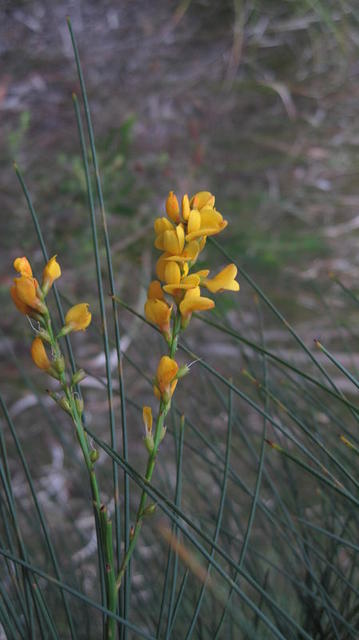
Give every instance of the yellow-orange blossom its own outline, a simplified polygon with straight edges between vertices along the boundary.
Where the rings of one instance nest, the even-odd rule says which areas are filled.
[[[155,237],[154,247],[162,252],[155,266],[158,280],[153,280],[149,285],[145,310],[146,319],[156,325],[164,336],[170,348],[170,356],[174,355],[176,342],[179,332],[187,326],[193,312],[212,309],[215,305],[214,299],[201,295],[201,286],[213,293],[224,291],[239,291],[239,285],[236,280],[237,268],[234,264],[228,265],[212,278],[208,278],[209,272],[208,268],[190,273],[205,246],[207,237],[218,234],[224,230],[228,223],[215,208],[215,197],[208,191],[199,192],[190,198],[186,193],[182,198],[181,207],[175,194],[171,190],[166,201],[166,216],[156,218],[154,223]],[[154,392],[157,398],[165,403],[169,403],[177,384],[181,371],[173,357],[163,356],[160,361],[154,383]],[[147,435],[149,439],[149,414],[152,428],[152,413],[149,407],[144,407],[143,417]],[[174,307],[177,313],[174,318]]]

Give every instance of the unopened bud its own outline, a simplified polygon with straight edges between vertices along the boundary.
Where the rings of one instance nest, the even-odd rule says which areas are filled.
[[[168,216],[173,222],[178,223],[180,222],[179,204],[176,196],[173,191],[170,191],[166,201],[166,211]]]
[[[99,459],[99,455],[100,455],[98,450],[96,449],[92,449],[90,453],[90,459],[92,463],[94,463]]]
[[[145,508],[142,513],[142,517],[150,516],[154,514],[156,510],[156,504],[152,503]]]
[[[68,398],[63,397],[57,400],[57,401],[59,405],[64,410],[70,415],[72,415],[72,413],[70,405],[67,399]]]
[[[176,376],[177,379],[179,379],[185,376],[189,373],[190,370],[188,366],[186,364],[178,369]]]
[[[159,443],[161,443],[164,438],[166,434],[167,428],[164,426],[163,425],[160,436]]]
[[[75,398],[75,404],[77,411],[80,414],[78,415],[82,415],[84,408],[84,402],[82,398],[76,397]]]
[[[85,379],[86,375],[85,371],[82,369],[80,369],[74,373],[71,380],[71,385],[73,386],[78,385],[81,381]]]
[[[152,454],[154,446],[154,441],[152,433],[150,433],[148,432],[144,439],[144,442],[147,450],[149,454]]]
[[[65,362],[63,356],[60,356],[53,361],[53,366],[58,373],[63,373],[65,369]]]

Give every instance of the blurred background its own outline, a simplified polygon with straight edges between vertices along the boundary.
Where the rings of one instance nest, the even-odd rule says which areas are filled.
[[[353,290],[358,289],[359,255],[357,248],[359,224],[358,157],[359,133],[359,9],[355,0],[187,0],[181,1],[49,0],[2,1],[0,9],[0,179],[2,199],[0,221],[1,387],[27,452],[33,450],[32,466],[39,491],[57,529],[59,500],[65,504],[69,496],[83,506],[81,493],[77,493],[77,468],[63,472],[72,462],[64,455],[72,437],[65,417],[59,414],[53,429],[47,429],[37,393],[29,389],[29,379],[42,394],[47,381],[33,369],[29,354],[30,327],[11,305],[8,291],[14,275],[11,264],[16,256],[27,255],[40,274],[42,257],[26,204],[11,163],[16,160],[24,175],[36,209],[50,255],[57,254],[62,268],[61,293],[71,302],[90,301],[95,321],[88,334],[74,337],[77,362],[92,374],[84,384],[90,426],[107,434],[106,396],[100,384],[104,374],[91,235],[79,142],[71,95],[80,90],[65,16],[71,17],[87,84],[105,196],[118,295],[142,313],[147,286],[154,274],[153,218],[163,214],[165,198],[171,188],[179,195],[208,189],[216,195],[216,206],[230,224],[218,241],[261,286],[296,329],[310,349],[317,336],[340,352],[343,363],[356,365],[356,308],[347,304],[332,274]],[[152,375],[162,346],[155,335],[124,311],[120,311],[123,351],[145,375]],[[188,343],[224,374],[238,378],[243,361],[223,335],[216,340],[196,321]],[[242,280],[239,298],[224,294],[217,306],[243,334],[253,338],[255,311],[252,291]],[[264,337],[267,347],[301,365],[304,356],[272,315],[264,311]],[[137,469],[143,465],[142,428],[137,407],[129,407],[131,462]],[[125,358],[128,393],[140,404],[151,400],[151,388]],[[92,527],[91,514],[79,519],[78,563],[86,559],[85,540]],[[201,265],[223,266],[223,258],[209,247]],[[196,417],[196,394],[189,400],[181,389],[178,402]],[[212,428],[223,427],[223,415],[216,409]],[[14,462],[19,497],[23,479]],[[351,333],[341,342],[342,328],[351,325]],[[338,388],[347,390],[347,381],[337,379]],[[168,477],[173,479],[174,468],[168,463]],[[259,429],[254,415],[250,424]]]

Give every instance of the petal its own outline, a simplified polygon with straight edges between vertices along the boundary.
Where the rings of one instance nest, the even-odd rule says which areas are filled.
[[[176,230],[169,231],[165,231],[163,234],[163,246],[161,249],[171,254],[180,254],[182,250],[181,250]]]
[[[146,431],[150,433],[152,430],[153,419],[151,407],[147,406],[143,406],[143,420],[145,425]]]
[[[176,196],[173,191],[170,191],[166,201],[166,211],[169,218],[173,221],[178,223],[180,219],[179,204]]]
[[[88,309],[89,305],[86,303],[80,303],[70,308],[65,317],[65,325],[72,328],[70,329],[74,331],[85,330],[91,322],[92,315]]]
[[[190,203],[193,208],[202,209],[205,205],[213,207],[214,206],[215,198],[211,193],[206,191],[202,191],[195,194],[192,198]]]
[[[184,229],[182,224],[178,224],[180,225],[177,225],[176,230],[177,237],[179,250],[178,253],[182,253],[184,247],[185,241],[185,236]]]
[[[209,208],[205,207],[200,213],[201,219],[201,228],[207,228],[216,227],[220,226],[223,221],[223,216],[219,212],[214,209]]]
[[[27,275],[31,277],[33,275],[32,272],[31,266],[28,260],[24,255],[23,257],[15,258],[13,265],[16,271],[22,275]]]
[[[48,288],[52,285],[53,282],[61,276],[61,269],[56,259],[58,257],[55,255],[48,261],[43,271],[43,279],[42,284]]]
[[[176,285],[180,283],[181,279],[181,273],[180,268],[177,263],[178,262],[172,261],[166,263],[164,275],[165,275],[165,279],[164,277],[166,283],[172,285]]]
[[[148,299],[157,299],[161,300],[164,299],[164,295],[161,287],[161,283],[157,280],[155,280],[150,283],[148,290],[148,294],[147,295]]]
[[[37,283],[35,279],[26,275],[22,275],[14,280],[14,284],[16,288],[16,294],[18,299],[23,303],[36,310],[40,310],[41,304],[40,300],[37,296]]]
[[[154,222],[154,226],[155,234],[158,235],[164,232],[164,231],[173,229],[173,226],[169,220],[165,217],[158,217],[160,218],[156,218]]]
[[[199,251],[199,245],[197,241],[192,241],[185,245],[184,249],[180,255],[169,255],[164,259],[168,260],[166,261],[173,260],[178,262],[193,261],[197,258]]]
[[[200,296],[200,287],[186,291],[184,298],[180,304],[180,309],[181,315],[185,317],[191,314],[192,312],[197,311],[205,310],[213,308],[215,305],[214,301],[208,298]]]
[[[175,360],[174,360],[168,356],[162,356],[157,369],[157,375],[156,375],[158,386],[161,392],[165,391],[166,388],[176,376],[178,369],[178,365]]]
[[[32,341],[31,351],[31,355],[34,362],[37,367],[41,369],[46,371],[50,368],[51,364],[48,357],[42,340],[38,336]]]
[[[190,206],[189,199],[187,194],[185,194],[182,199],[182,216],[185,221],[187,221],[189,217],[190,211]]]
[[[213,293],[224,290],[234,291],[238,291],[240,288],[239,283],[235,279],[237,272],[237,267],[233,264],[228,265],[213,278],[211,279],[205,279],[202,284],[209,290]]]
[[[162,332],[168,332],[170,327],[170,319],[172,308],[164,301],[158,299],[154,300],[148,300],[145,304],[145,313],[146,319],[159,327]]]
[[[189,234],[191,233],[199,230],[201,226],[201,215],[198,209],[192,209],[189,216],[187,228],[187,233]]]
[[[165,281],[165,269],[167,258],[169,257],[169,253],[163,253],[157,261],[156,266],[156,273],[158,277],[161,281]]]
[[[33,310],[33,309],[26,304],[19,298],[17,294],[17,290],[15,285],[13,285],[10,289],[10,294],[13,301],[18,310],[25,315],[30,315]]]

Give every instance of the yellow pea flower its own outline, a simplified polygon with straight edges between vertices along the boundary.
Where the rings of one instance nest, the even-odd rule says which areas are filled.
[[[209,279],[205,278],[202,283],[207,289],[213,293],[216,293],[224,290],[233,291],[239,291],[240,287],[239,283],[235,279],[237,272],[237,267],[233,264],[228,265],[222,270],[213,278]]]
[[[202,236],[209,236],[214,235],[219,233],[228,225],[228,221],[224,220],[222,215],[214,209],[208,207],[204,207],[200,212],[200,227],[186,234],[186,241],[188,242]]]
[[[192,241],[185,244],[183,250],[179,255],[175,255],[169,254],[164,259],[168,261],[185,262],[195,262],[197,258],[200,251],[200,246],[198,241]]]
[[[162,397],[166,402],[170,399],[174,391],[177,384],[177,379],[175,379],[178,371],[178,365],[175,360],[167,356],[162,356],[157,369],[155,384],[154,389],[156,397]]]
[[[195,194],[190,201],[191,208],[201,210],[204,206],[213,208],[215,203],[215,196],[209,192],[203,191]]]
[[[178,283],[170,283],[164,286],[163,290],[167,293],[174,296],[178,296],[183,290],[187,290],[195,288],[199,286],[200,282],[200,277],[196,274],[191,274],[181,278]]]
[[[158,326],[161,332],[169,339],[170,333],[170,320],[172,309],[172,304],[170,307],[164,300],[158,299],[148,299],[145,304],[145,316],[148,321]]]
[[[32,274],[33,275],[31,266],[27,258],[25,256],[20,258],[20,257],[15,259],[13,265],[16,271],[22,275],[26,275],[32,277]]]
[[[23,313],[29,314],[29,308],[31,316],[31,310],[41,314],[45,312],[46,308],[39,298],[38,295],[38,284],[35,278],[25,275],[19,275],[21,276],[14,279],[14,284],[11,288],[10,292],[13,300],[18,309]]]
[[[69,333],[71,331],[76,331],[85,330],[89,325],[91,321],[92,315],[88,309],[89,305],[86,303],[80,303],[70,308],[65,317],[65,333]],[[64,336],[63,330],[60,333]]]
[[[40,337],[36,337],[32,343],[31,350],[31,354],[33,361],[38,368],[42,370],[47,371],[51,368],[51,364],[46,352],[43,342]]]
[[[170,230],[166,230],[162,233],[156,237],[155,243],[155,247],[160,250],[167,252],[174,255],[181,254],[183,250],[185,242],[185,234],[184,229],[182,224],[178,224],[175,229]]]
[[[56,259],[57,256],[55,254],[47,263],[43,271],[42,288],[44,295],[46,295],[51,287],[54,281],[61,276],[61,269]]]
[[[173,222],[178,223],[180,222],[180,215],[179,204],[176,196],[173,191],[170,191],[166,201],[166,211],[168,216]]]
[[[213,308],[215,305],[214,301],[210,299],[205,297],[201,297],[200,292],[200,287],[198,286],[187,291],[180,305],[180,311],[182,318],[182,325],[186,327],[190,319],[191,315],[194,311],[198,311],[207,310]]]

